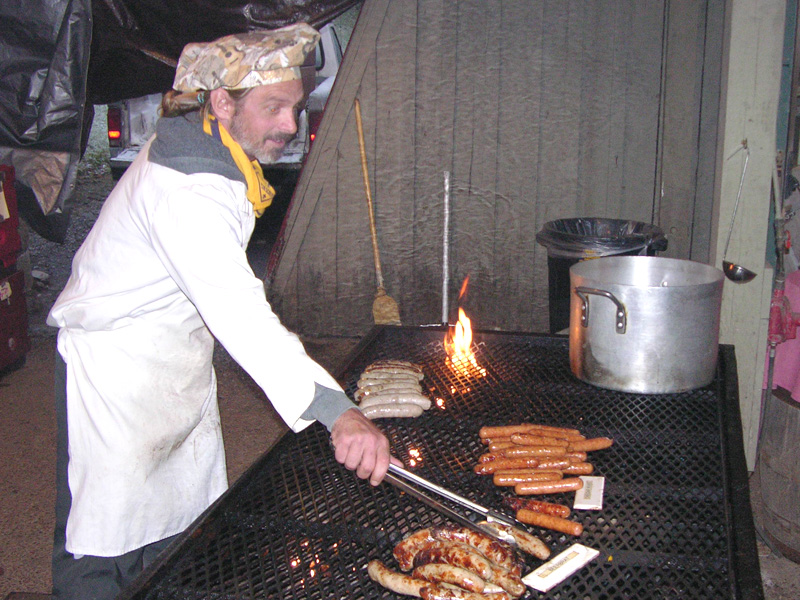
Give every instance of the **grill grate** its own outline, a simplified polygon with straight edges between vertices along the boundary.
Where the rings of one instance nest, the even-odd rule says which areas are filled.
[[[641,598],[762,598],[739,427],[733,351],[723,346],[716,380],[704,389],[673,395],[639,395],[603,390],[576,380],[570,372],[565,338],[523,334],[475,333],[477,363],[487,371],[481,379],[458,376],[447,366],[442,343],[444,329],[378,328],[358,347],[339,379],[351,393],[364,366],[380,358],[400,358],[423,364],[428,394],[440,404],[416,419],[379,420],[397,456],[419,474],[486,506],[501,508],[504,491],[471,470],[484,448],[476,434],[481,426],[529,421],[578,428],[588,436],[614,437],[615,445],[590,457],[597,474],[607,477],[603,511],[575,511],[585,530],[579,541],[602,552],[597,560],[545,595],[530,591],[528,596],[558,599]],[[367,578],[366,563],[376,557],[394,567],[391,549],[412,530],[445,522],[437,513],[386,484],[373,489],[334,462],[325,429],[315,424],[299,435],[288,435],[260,460],[122,597],[148,599],[303,598],[395,598]],[[552,532],[540,532],[556,554],[576,539]],[[553,496],[552,500],[569,504],[572,494]]]

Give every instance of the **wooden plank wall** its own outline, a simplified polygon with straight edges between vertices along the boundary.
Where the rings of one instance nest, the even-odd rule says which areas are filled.
[[[688,114],[693,118],[673,119],[668,137],[664,132],[665,32],[669,31],[665,0],[423,0],[412,1],[366,0],[351,38],[317,138],[295,194],[268,282],[272,303],[289,328],[311,335],[361,335],[372,326],[371,307],[376,285],[353,111],[353,99],[360,98],[383,272],[388,292],[399,303],[404,325],[441,323],[444,172],[450,172],[449,305],[454,308],[460,283],[469,275],[469,292],[462,302],[477,328],[525,331],[548,331],[547,251],[534,238],[545,223],[556,218],[605,217],[651,222],[663,213],[676,220],[686,220],[686,203],[696,202],[689,189],[678,209],[656,192],[665,177],[660,160],[681,145],[691,145],[672,166],[685,190],[696,181],[700,93],[689,94],[685,105],[673,100],[674,115]],[[681,87],[696,91],[703,76],[703,38],[688,41],[685,54],[672,47],[675,74],[669,98],[680,98]],[[683,28],[696,32],[703,10],[695,10]]]

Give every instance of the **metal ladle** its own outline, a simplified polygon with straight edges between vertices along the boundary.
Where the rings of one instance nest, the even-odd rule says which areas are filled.
[[[722,265],[725,276],[730,280],[737,283],[745,283],[750,281],[756,277],[756,273],[742,266],[726,260],[727,253],[735,220],[736,214],[741,196],[745,175],[749,158],[749,151],[746,140],[742,142],[742,148],[737,149],[745,149],[745,160],[732,217],[727,239],[723,255]]]

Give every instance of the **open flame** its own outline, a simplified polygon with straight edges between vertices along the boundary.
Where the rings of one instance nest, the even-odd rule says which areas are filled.
[[[446,360],[449,367],[458,374],[467,377],[484,377],[487,370],[479,365],[472,349],[472,334],[471,321],[466,315],[463,308],[459,308],[459,318],[453,329],[449,331],[445,337],[444,346],[447,356]]]

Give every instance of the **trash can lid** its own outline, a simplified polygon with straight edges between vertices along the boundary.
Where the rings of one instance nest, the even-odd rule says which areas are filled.
[[[667,242],[664,233],[658,226],[638,221],[600,218],[571,218],[569,219],[559,219],[547,222],[536,236],[536,241],[546,247],[550,256],[568,258],[583,258],[615,255],[643,249],[655,244]]]

